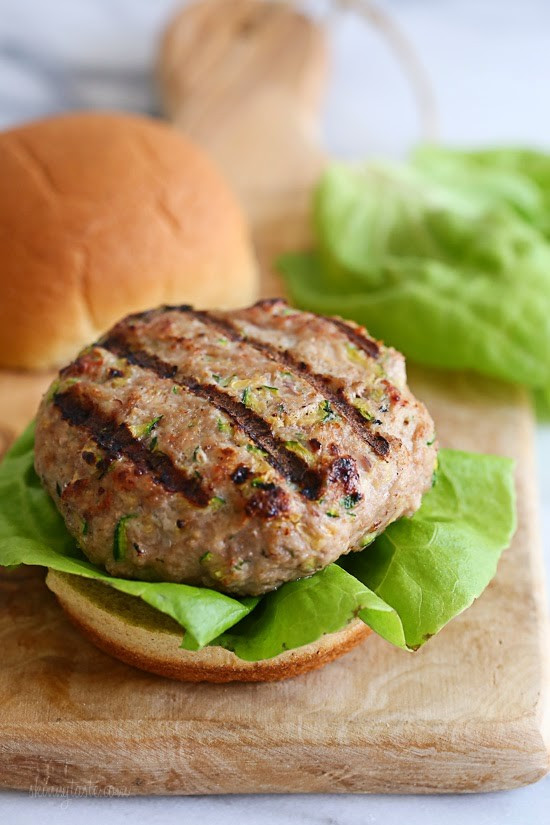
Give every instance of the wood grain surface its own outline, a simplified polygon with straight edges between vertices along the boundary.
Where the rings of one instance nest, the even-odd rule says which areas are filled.
[[[507,455],[516,458],[519,526],[511,547],[504,553],[495,579],[476,603],[414,655],[396,649],[374,635],[341,659],[316,672],[275,684],[200,685],[177,683],[130,668],[98,651],[71,626],[43,582],[43,571],[26,567],[0,576],[0,785],[17,788],[64,793],[109,794],[190,794],[262,792],[470,792],[511,788],[536,781],[549,770],[549,639],[537,514],[532,415],[521,390],[471,375],[409,369],[412,387],[431,409],[442,445]],[[304,164],[304,178],[293,160],[288,167],[283,152],[272,152],[268,187],[251,187],[257,192],[274,191],[273,200],[252,196],[247,201],[261,260],[271,262],[274,252],[306,244],[310,233],[304,199],[311,186],[311,166]],[[34,411],[48,376],[0,375],[0,432],[19,432]],[[215,73],[215,61],[200,81],[205,101],[221,101],[216,88],[209,95],[204,85],[233,75],[232,61],[243,58],[237,43],[237,53],[224,46],[224,72]],[[245,160],[250,140],[267,140],[262,125],[251,119],[255,132],[233,143],[236,154],[218,158],[229,173]],[[277,85],[261,66],[247,67],[246,80]],[[238,2],[240,31],[251,37],[256,25],[248,26],[242,10],[254,4]],[[202,119],[221,131],[225,119],[205,110]],[[271,272],[264,276],[264,294],[281,291]],[[202,49],[209,55],[208,27],[203,19],[200,29]],[[320,169],[322,154],[310,134],[311,153]],[[285,38],[302,38],[306,30],[300,22]],[[160,58],[172,61],[171,84],[179,61],[164,52]],[[172,114],[191,104],[172,100]],[[302,123],[293,104],[289,123]],[[226,40],[216,29],[213,47]],[[271,37],[261,20],[260,37]],[[208,0],[212,13],[220,0]],[[165,45],[182,35],[172,32]],[[185,95],[185,83],[174,94]],[[302,154],[308,142],[299,139]],[[295,170],[291,181],[285,168]],[[173,25],[186,25],[181,17]]]

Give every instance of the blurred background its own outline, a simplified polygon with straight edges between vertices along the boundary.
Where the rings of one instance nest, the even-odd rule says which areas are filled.
[[[376,5],[397,26],[410,45],[433,94],[438,137],[445,142],[463,144],[518,142],[547,148],[550,137],[550,109],[548,105],[550,6],[545,0],[385,0]],[[152,74],[159,34],[177,8],[182,6],[181,0],[49,0],[0,0],[0,127],[5,127],[35,117],[74,108],[119,108],[152,113],[160,111]],[[423,135],[408,69],[397,56],[386,31],[361,20],[355,11],[338,9],[335,2],[300,0],[296,4],[331,22],[332,72],[324,107],[323,128],[330,151],[343,157],[357,157],[372,153],[401,154]]]

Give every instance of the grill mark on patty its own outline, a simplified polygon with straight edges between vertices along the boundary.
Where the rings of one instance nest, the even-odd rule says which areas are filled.
[[[325,316],[321,316],[327,322],[331,324],[344,333],[351,343],[366,353],[371,358],[376,359],[379,357],[380,349],[378,343],[373,339],[365,335],[349,325],[344,321],[335,317]]]
[[[176,467],[168,455],[159,451],[152,451],[132,434],[126,423],[117,421],[103,410],[79,389],[79,385],[74,385],[61,392],[54,395],[53,402],[65,420],[71,425],[85,430],[99,447],[103,449],[109,462],[123,455],[142,473],[148,473],[155,483],[159,484],[168,492],[181,494],[190,502],[199,507],[209,506],[210,494],[202,487],[199,479]]]
[[[382,435],[371,431],[369,423],[361,414],[345,397],[341,389],[335,392],[331,385],[331,380],[328,376],[314,372],[308,364],[295,358],[289,350],[282,350],[271,344],[252,337],[242,335],[234,324],[230,321],[216,317],[205,311],[198,311],[187,305],[165,307],[166,310],[185,312],[207,325],[223,332],[231,340],[237,343],[247,344],[256,350],[264,354],[271,360],[286,367],[299,375],[335,406],[344,419],[349,423],[356,434],[364,440],[379,457],[386,457],[389,451],[389,441]],[[336,325],[342,324],[345,328],[346,335],[354,333],[360,338],[364,337],[341,322]],[[328,322],[334,320],[327,317]],[[364,338],[365,342],[371,340]]]
[[[325,316],[321,315],[320,318],[336,327],[354,344],[372,358],[377,359],[380,353],[380,348],[378,342],[365,334],[352,327],[344,320],[331,316]],[[221,324],[227,324],[231,327],[231,323],[221,319],[216,319],[207,312],[194,310],[191,305],[182,305],[178,306],[165,306],[163,309],[189,312],[198,318],[208,323],[217,322]],[[254,304],[254,307],[267,308],[281,304],[288,306],[287,302],[279,297],[273,298],[261,299]]]
[[[195,395],[209,401],[212,405],[226,413],[266,454],[266,459],[271,466],[293,483],[299,486],[301,493],[310,500],[318,500],[324,479],[323,472],[310,468],[306,461],[284,445],[284,442],[273,433],[267,421],[240,401],[232,397],[215,385],[197,383],[193,378],[181,377],[177,381]]]
[[[254,411],[215,385],[201,383],[191,376],[179,374],[178,366],[164,361],[154,354],[141,349],[134,349],[123,335],[115,333],[100,341],[99,345],[134,365],[153,372],[161,378],[167,378],[227,414],[241,430],[245,432],[252,441],[266,453],[266,459],[275,470],[300,488],[300,493],[310,500],[318,499],[326,476],[322,470],[311,469],[304,459],[285,446],[284,442],[273,433],[267,421]]]
[[[337,482],[341,483],[346,494],[353,496],[358,496],[357,501],[361,498],[359,487],[360,481],[356,463],[352,456],[347,455],[334,459],[329,474],[329,481]]]
[[[289,495],[279,487],[273,484],[266,484],[264,488],[257,491],[249,498],[246,504],[245,509],[246,514],[250,516],[258,516],[264,519],[272,519],[280,516],[289,510]]]
[[[241,463],[235,469],[230,475],[230,479],[234,484],[239,485],[244,484],[253,474],[250,468],[245,465]]]

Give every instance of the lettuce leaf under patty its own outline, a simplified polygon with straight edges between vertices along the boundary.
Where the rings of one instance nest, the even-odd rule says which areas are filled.
[[[261,598],[234,598],[207,588],[170,583],[140,582],[116,578],[88,562],[77,548],[51,498],[42,487],[34,469],[34,429],[32,424],[11,449],[0,466],[0,566],[32,564],[97,580],[143,601],[176,620],[185,632],[182,647],[194,650],[209,644],[222,645],[247,661],[261,660],[314,641],[326,634],[343,628],[357,615],[380,636],[401,648],[416,649],[479,596],[494,575],[501,552],[509,543],[515,529],[515,493],[512,461],[506,458],[441,449],[435,484],[426,494],[417,514],[390,525],[374,543],[306,579],[286,584]]]
[[[373,163],[360,166],[330,165],[315,191],[313,217],[317,243],[315,252],[285,255],[279,263],[293,301],[300,308],[354,319],[418,363],[445,368],[473,370],[535,389],[550,387],[550,161],[539,153],[512,151],[470,153],[424,147],[408,165]]]

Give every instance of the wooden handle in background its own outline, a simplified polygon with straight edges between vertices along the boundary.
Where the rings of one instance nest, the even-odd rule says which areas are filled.
[[[302,247],[311,241],[309,214],[311,191],[326,161],[320,142],[319,111],[328,66],[327,39],[323,28],[288,4],[258,0],[203,0],[183,9],[169,25],[162,40],[158,63],[159,88],[166,114],[175,124],[207,149],[227,176],[241,200],[251,225],[264,276],[263,295],[280,293],[281,287],[273,275],[272,262],[280,251]]]

